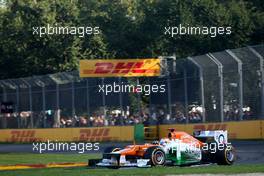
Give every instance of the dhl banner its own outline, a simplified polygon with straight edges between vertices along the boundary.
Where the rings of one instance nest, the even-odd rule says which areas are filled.
[[[161,71],[160,64],[160,59],[156,59],[153,58],[149,59],[129,59],[107,60],[80,60],[80,67],[79,71],[80,77],[134,77],[145,76],[143,77],[150,76],[160,76]]]
[[[104,127],[82,128],[64,128],[42,129],[12,129],[0,130],[0,142],[16,142],[18,143],[35,142],[56,141],[63,141],[67,142],[74,141],[98,142],[107,141],[134,141],[134,127],[132,126],[121,127]]]
[[[230,139],[264,139],[264,129],[263,131],[264,125],[264,121],[262,120],[258,120],[254,121],[247,121],[233,122],[213,123],[208,123],[190,124],[186,125],[182,124],[174,125],[160,125],[159,133],[159,137],[165,137],[168,133],[168,128],[174,128],[179,131],[184,131],[190,134],[191,134],[195,131],[200,130],[226,130],[228,131],[228,135]]]
[[[0,142],[15,142],[19,143],[34,142],[57,141],[62,141],[69,142],[73,141],[78,142],[78,141],[95,142],[120,141],[134,141],[134,126],[116,126],[114,127],[100,127],[78,128],[63,128],[41,129],[6,129],[0,130]],[[255,121],[229,122],[219,123],[206,123],[192,124],[184,125],[186,124],[160,125],[159,128],[159,138],[167,136],[169,128],[174,128],[179,131],[184,131],[190,134],[197,130],[227,130],[230,139],[264,139],[264,120],[257,120]]]
[[[264,120],[262,120],[261,122],[260,120],[261,127],[261,131],[262,139],[264,139]]]

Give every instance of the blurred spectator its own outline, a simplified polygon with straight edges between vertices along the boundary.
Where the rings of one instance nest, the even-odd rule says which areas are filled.
[[[88,122],[87,124],[87,119],[86,118],[82,116],[83,117],[80,117],[79,121],[79,125],[80,127],[84,127],[87,126]]]
[[[54,114],[54,122],[53,127],[55,128],[59,128],[60,126],[61,111],[60,109],[59,109],[57,109]]]
[[[171,122],[171,117],[168,113],[166,116],[167,117],[163,119],[162,123],[165,124],[170,124]]]
[[[26,128],[29,126],[27,126],[30,115],[30,112],[28,111],[22,111],[20,114],[21,121],[20,122],[20,127],[22,128]]]
[[[191,109],[188,114],[188,118],[190,123],[198,123],[202,121],[203,108],[201,106],[195,105],[190,107],[192,108]]]
[[[251,109],[248,105],[247,107],[244,107],[243,110],[243,118],[241,119],[246,120],[252,120],[252,114]]]
[[[176,117],[175,121],[179,123],[185,123],[186,122],[186,118],[182,112],[178,111],[176,113]]]

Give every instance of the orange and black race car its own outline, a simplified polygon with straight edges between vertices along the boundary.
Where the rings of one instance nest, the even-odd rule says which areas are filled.
[[[215,163],[223,165],[230,165],[234,163],[235,157],[235,153],[233,148],[231,144],[227,142],[227,131],[217,130],[219,131],[199,131],[195,132],[193,136],[181,131],[176,131],[173,129],[168,129],[170,130],[167,137],[163,138],[159,141],[155,141],[151,143],[147,143],[142,145],[129,145],[122,149],[114,146],[106,148],[103,154],[103,158],[98,162],[89,161],[90,165],[94,164],[97,166],[117,168],[122,167],[148,167],[160,165],[186,165],[208,163]]]

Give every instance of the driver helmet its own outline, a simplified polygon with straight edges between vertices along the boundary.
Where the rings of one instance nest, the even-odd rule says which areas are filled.
[[[160,141],[160,145],[165,145],[169,143],[171,141],[168,139],[161,139]]]

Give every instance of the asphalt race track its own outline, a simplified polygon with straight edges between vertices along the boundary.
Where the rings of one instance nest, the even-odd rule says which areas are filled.
[[[232,143],[236,150],[237,156],[237,163],[250,164],[264,164],[264,140],[260,141],[236,141],[232,142]]]
[[[239,164],[264,164],[264,140],[260,141],[231,141],[232,145],[235,147],[237,155],[237,159],[236,163]],[[13,153],[17,152],[21,153],[38,153],[37,151],[33,151],[33,145],[31,144],[0,144],[0,154],[3,153]],[[85,151],[85,153],[89,153],[102,152],[106,147],[113,146],[122,147],[129,144],[130,143],[119,143],[117,146],[116,143],[103,143],[99,145],[100,149],[99,151]],[[49,151],[45,151],[45,153],[60,153],[64,154],[71,153],[79,153],[76,151],[67,151],[69,152],[63,151],[59,151],[53,152]]]

